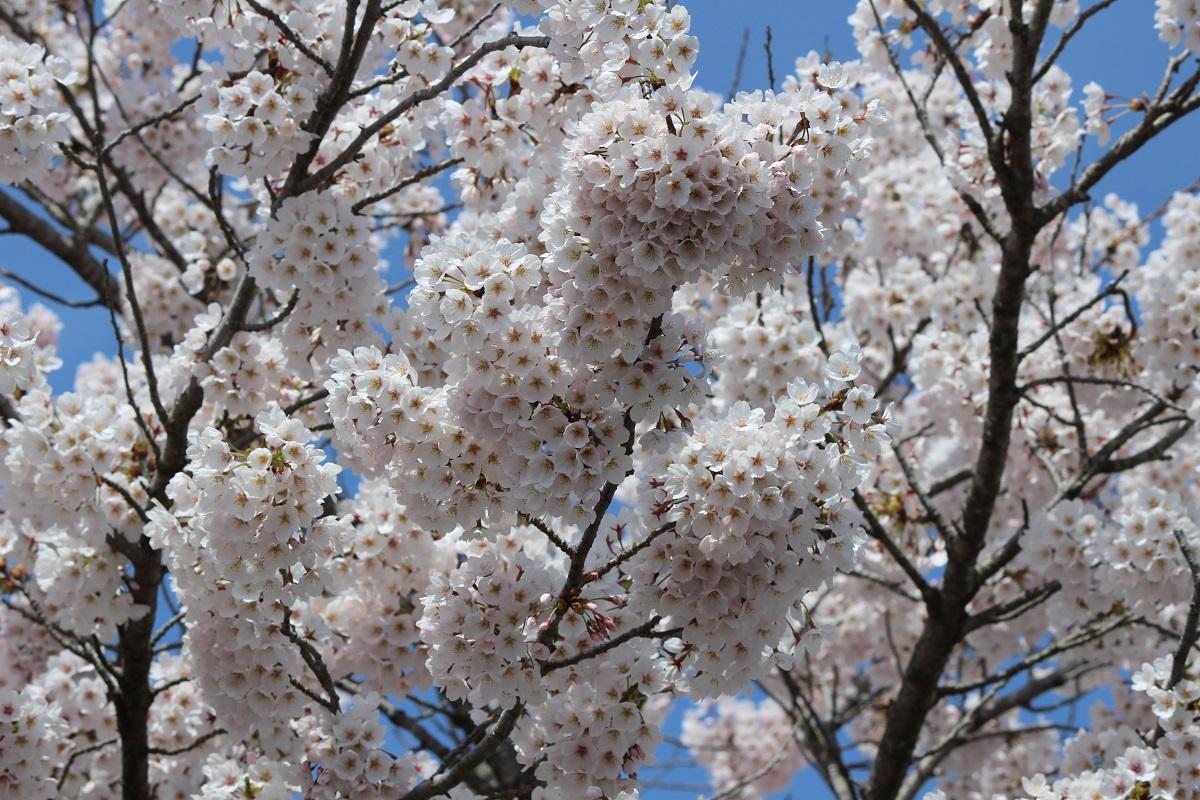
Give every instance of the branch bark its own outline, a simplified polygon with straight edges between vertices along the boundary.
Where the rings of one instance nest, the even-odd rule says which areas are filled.
[[[0,191],[0,216],[6,220],[11,231],[25,236],[52,254],[69,267],[94,290],[102,304],[120,309],[120,290],[115,276],[89,252],[86,241],[78,237],[72,238],[57,229],[7,192]]]
[[[1013,415],[1019,396],[1017,385],[1019,324],[1034,241],[1040,228],[1035,201],[1036,179],[1032,151],[1032,73],[1049,3],[1042,1],[1030,26],[1017,16],[1008,20],[1014,43],[1013,66],[1009,76],[1011,103],[1003,118],[1004,141],[997,137],[964,65],[934,20],[915,0],[904,0],[924,30],[950,64],[975,113],[988,145],[988,155],[1012,224],[1001,242],[1001,267],[991,305],[989,392],[980,444],[960,518],[960,531],[947,542],[948,561],[940,590],[941,604],[929,613],[902,677],[900,688],[888,712],[887,721],[864,797],[868,800],[894,800],[900,793],[927,715],[938,700],[937,683],[953,651],[964,638],[969,620],[967,606],[978,590],[974,568],[983,549],[1002,484],[1011,436]]]

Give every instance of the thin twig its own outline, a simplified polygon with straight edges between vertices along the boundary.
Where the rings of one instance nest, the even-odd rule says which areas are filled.
[[[105,299],[99,297],[88,301],[75,301],[64,298],[54,293],[44,289],[0,266],[0,276],[22,286],[40,297],[70,308],[85,308],[106,305]]]
[[[226,733],[225,729],[216,729],[199,737],[189,745],[178,748],[168,749],[152,747],[148,751],[151,755],[170,756],[174,756],[189,752],[198,748],[215,737]]]
[[[69,776],[72,766],[77,759],[83,756],[100,750],[111,745],[118,743],[119,739],[114,737],[72,752],[66,762],[56,784],[56,789],[61,792],[64,785]]]
[[[768,82],[768,88],[774,91],[776,81],[773,61],[772,40],[772,29],[770,25],[767,25],[765,31],[764,51],[765,51]]]
[[[746,27],[743,32],[736,62],[731,81],[730,87],[726,95],[726,103],[732,100],[740,87],[745,60],[747,53],[750,35],[750,28]]]

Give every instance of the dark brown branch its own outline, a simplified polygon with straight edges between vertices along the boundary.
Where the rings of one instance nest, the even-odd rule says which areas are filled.
[[[1099,293],[1089,301],[1054,324],[1036,340],[1021,351],[1019,358],[1023,360],[1037,350],[1044,344],[1094,306],[1113,294],[1117,293],[1120,282],[1128,275],[1129,271],[1125,270],[1110,283]]]
[[[726,102],[732,101],[737,92],[740,87],[745,60],[747,54],[750,35],[750,30],[747,26],[743,31],[740,45],[731,80],[730,88],[726,94]]]
[[[976,119],[984,139],[990,148],[995,136],[988,113],[984,107],[972,80],[964,64],[953,45],[947,38],[936,21],[925,8],[914,0],[903,0],[910,11],[914,13],[919,24],[954,73],[975,114]],[[1014,64],[1014,73],[1017,68]]]
[[[111,666],[102,660],[98,660],[96,655],[79,636],[68,631],[53,623],[22,584],[16,583],[17,592],[29,603],[29,608],[25,608],[13,602],[9,596],[0,596],[0,603],[13,612],[44,629],[59,646],[75,655],[93,667],[110,693],[116,692],[116,675]],[[0,566],[0,573],[11,579]]]
[[[941,164],[945,165],[945,153],[935,134],[924,103],[918,100],[909,83],[902,66],[887,40],[883,21],[873,0],[870,4],[891,67],[905,92],[926,140]],[[980,202],[967,191],[959,189],[958,194],[981,227],[993,240],[999,242],[1001,237]],[[930,77],[930,92],[937,76]],[[949,63],[948,59],[943,58],[941,64]],[[955,62],[961,66],[956,57]]]
[[[456,48],[461,44],[469,39],[490,19],[503,7],[503,3],[497,2],[485,13],[451,42],[448,46],[452,49]]]
[[[669,522],[652,531],[643,539],[629,548],[623,551],[597,571],[597,576],[602,577],[609,572],[620,567],[649,546],[660,536],[674,530],[676,526],[676,522]]]
[[[168,418],[168,414],[162,402],[159,392],[157,378],[152,359],[152,352],[150,340],[134,284],[131,264],[122,241],[119,222],[111,194],[108,187],[102,161],[97,163],[96,175],[103,205],[106,210],[125,282],[126,298],[129,304],[138,337],[145,377],[152,405],[160,421]]]
[[[416,738],[421,747],[443,760],[449,755],[451,749],[439,740],[416,720],[394,704],[384,700],[380,706],[380,710],[390,723],[404,730]]]
[[[604,485],[593,511],[593,520],[583,532],[570,558],[565,579],[558,595],[551,617],[537,635],[536,643],[550,649],[557,637],[560,625],[577,600],[582,586],[595,576],[586,572],[586,563],[605,516],[612,503],[619,484],[609,481]],[[523,704],[519,702],[502,713],[491,730],[482,737],[474,748],[450,765],[444,762],[445,773],[424,781],[402,796],[401,800],[425,800],[436,795],[443,794],[462,782],[474,767],[489,757],[510,735],[524,709]],[[629,435],[623,447],[628,455],[632,453],[635,439],[635,426],[627,409],[624,423]],[[661,334],[662,316],[652,320],[646,339],[647,344]]]
[[[261,332],[270,330],[285,320],[293,312],[297,305],[299,296],[299,289],[294,288],[285,306],[278,311],[274,316],[260,323],[245,323],[241,326],[241,330],[247,332]]]
[[[132,579],[128,583],[135,606],[147,609],[142,616],[118,627],[117,656],[122,667],[118,677],[118,692],[114,702],[121,745],[122,796],[128,800],[144,800],[152,796],[148,775],[149,753],[149,731],[147,722],[154,699],[154,693],[150,684],[151,667],[154,659],[152,641],[156,598],[164,573],[159,552],[154,549],[143,535],[137,544],[138,554],[132,561]]]
[[[442,79],[421,90],[415,92],[380,116],[371,124],[362,130],[354,140],[337,156],[315,173],[302,178],[296,177],[295,193],[301,193],[315,187],[323,185],[357,157],[363,146],[381,131],[409,110],[442,94],[467,72],[489,54],[510,47],[548,47],[549,37],[525,36],[510,34],[501,39],[485,44],[450,70]]]
[[[1017,17],[1008,21],[1014,38],[1013,65],[1009,75],[1012,99],[1002,119],[1006,136],[1003,143],[996,138],[986,112],[958,55],[928,12],[914,0],[904,0],[920,24],[950,64],[975,111],[988,148],[988,154],[1012,226],[1001,242],[1000,269],[991,304],[991,325],[987,340],[990,360],[987,403],[969,491],[960,514],[960,532],[947,542],[947,563],[940,590],[941,604],[931,609],[903,673],[899,690],[890,706],[873,769],[864,795],[867,800],[894,800],[900,793],[927,715],[937,702],[937,683],[952,653],[964,637],[968,619],[967,606],[978,590],[976,563],[983,550],[1003,481],[1013,426],[1013,414],[1020,396],[1016,390],[1020,320],[1033,245],[1039,229],[1034,198],[1038,188],[1032,153],[1032,70],[1046,9],[1040,6],[1031,28]]]
[[[757,682],[758,687],[788,714],[793,723],[793,738],[805,753],[823,781],[838,800],[855,800],[858,796],[858,786],[852,778],[844,759],[836,735],[836,722],[823,719],[814,707],[805,688],[790,671],[779,670],[777,674],[788,691],[791,702],[786,704],[761,683]],[[810,680],[808,690],[813,691]]]
[[[1063,383],[1105,386],[1117,388],[1125,388],[1142,392],[1167,408],[1183,413],[1184,409],[1150,389],[1141,385],[1128,380],[1088,376],[1060,375],[1034,379],[1020,385],[1018,391],[1025,394],[1028,390],[1042,386]]]
[[[52,254],[69,267],[95,291],[101,303],[120,308],[120,292],[116,279],[103,264],[91,255],[85,242],[72,239],[60,232],[6,192],[0,191],[0,215],[7,221],[11,231],[24,235]]]
[[[1095,161],[1087,167],[1079,178],[1066,190],[1037,211],[1038,220],[1044,224],[1075,205],[1086,200],[1091,189],[1119,164],[1139,150],[1142,146],[1178,120],[1200,107],[1200,96],[1191,94],[1200,75],[1200,71],[1182,85],[1166,100],[1154,103],[1147,109],[1141,121],[1117,140]]]
[[[1170,458],[1168,451],[1176,443],[1191,429],[1194,423],[1191,419],[1177,425],[1153,444],[1127,457],[1107,459],[1096,466],[1096,474],[1113,474],[1123,472],[1152,461],[1166,460]]]
[[[1061,641],[1029,655],[1020,661],[996,673],[979,679],[958,684],[942,685],[937,688],[939,697],[959,695],[980,690],[996,684],[1003,684],[1057,655],[1076,649],[1099,639],[1116,629],[1132,622],[1132,617],[1124,615],[1109,618],[1103,624],[1089,625],[1071,634]]]
[[[1077,474],[1058,494],[1050,506],[1055,505],[1063,500],[1071,500],[1080,496],[1090,480],[1098,474],[1110,474],[1162,456],[1158,449],[1165,443],[1168,448],[1184,431],[1174,431],[1157,444],[1128,459],[1113,459],[1114,454],[1137,434],[1153,423],[1155,419],[1183,394],[1184,388],[1177,387],[1108,439],[1102,447],[1081,465]],[[1189,421],[1179,426],[1191,425]]]
[[[888,373],[882,378],[877,387],[877,396],[883,396],[888,390],[896,379],[907,370],[909,356],[917,337],[930,323],[930,318],[926,317],[919,321],[906,343],[898,346],[890,324],[887,329],[888,336],[892,351],[892,358]]]
[[[463,162],[463,158],[451,158],[437,164],[423,168],[394,186],[356,202],[351,209],[356,215],[368,206],[392,196],[410,186],[421,182]]]
[[[75,761],[82,756],[98,751],[119,742],[119,739],[114,737],[72,752],[65,763],[55,786],[60,793],[70,774],[71,769]]]
[[[223,729],[216,729],[199,737],[189,745],[177,748],[167,749],[154,747],[149,749],[150,755],[169,756],[174,756],[183,754],[194,750],[202,746],[212,739],[227,732]]]
[[[291,610],[285,606],[283,610],[283,617],[281,629],[290,641],[297,646],[304,661],[318,681],[325,693],[325,698],[317,698],[330,713],[336,714],[340,712],[340,699],[337,693],[335,683],[322,657],[313,644],[296,632],[291,623]]]
[[[969,736],[979,731],[990,722],[1015,709],[1027,708],[1036,698],[1065,684],[1077,676],[1095,668],[1085,662],[1051,672],[1047,675],[1033,678],[1018,689],[1009,694],[994,698],[971,709],[951,731],[929,750],[914,757],[917,767],[906,779],[900,793],[900,797],[911,797],[933,776],[937,768],[955,749],[971,740]]]
[[[913,603],[917,603],[921,602],[921,598],[904,591],[902,582],[885,579],[868,573],[855,570],[851,570],[844,573],[847,577],[865,581],[884,588],[900,597]]]
[[[126,398],[145,441],[151,449],[155,458],[155,463],[161,462],[162,454],[157,441],[150,428],[145,416],[142,412],[136,400],[129,374],[128,364],[125,354],[124,339],[113,307],[109,305],[108,309],[110,322],[117,348],[117,359],[121,371]]]
[[[318,183],[308,183],[307,173],[309,167],[315,160],[325,136],[342,106],[349,97],[350,90],[375,27],[382,15],[380,0],[368,0],[357,35],[355,31],[359,0],[350,0],[347,4],[346,21],[338,59],[329,83],[317,100],[314,111],[302,127],[305,132],[311,134],[311,145],[294,160],[284,181],[282,190],[276,199],[276,205],[284,198],[301,194]]]
[[[38,186],[26,182],[19,187],[22,193],[38,208],[46,212],[56,223],[69,231],[73,241],[81,240],[88,245],[97,247],[111,255],[115,255],[115,244],[107,232],[95,226],[96,222],[103,213],[103,209],[98,206],[93,209],[87,220],[77,219],[78,211],[70,208],[45,192]]]
[[[972,474],[970,468],[964,468],[956,472],[931,484],[927,493],[930,498],[935,497],[970,479]]]
[[[765,31],[764,51],[765,53],[768,82],[768,88],[774,92],[776,82],[775,75],[772,45],[772,29],[770,25],[767,25]]]
[[[1035,84],[1042,80],[1075,35],[1077,35],[1091,17],[1113,4],[1117,0],[1102,0],[1097,4],[1082,11],[1062,35],[1052,50],[1047,56],[1042,65],[1034,74],[1033,80]]]
[[[997,573],[1010,563],[1021,551],[1020,540],[1030,527],[1030,516],[1027,502],[1023,498],[1021,501],[1023,516],[1022,524],[997,551],[975,568],[972,583],[976,586],[982,586]]]
[[[332,77],[334,73],[334,67],[325,59],[310,49],[304,42],[301,36],[297,33],[274,11],[263,6],[256,0],[246,0],[247,4],[255,11],[268,19],[287,39],[289,44],[311,61],[319,66],[327,75]],[[350,25],[353,21],[353,15],[350,15]]]
[[[578,664],[616,648],[625,643],[637,638],[669,638],[683,632],[680,628],[663,631],[653,630],[661,620],[661,617],[655,616],[646,622],[604,642],[604,643],[562,659],[541,662],[541,674],[545,675],[553,671]]]
[[[201,95],[197,94],[169,109],[131,126],[119,134],[115,139],[104,146],[102,152],[106,157],[116,147],[131,136],[137,136],[142,131],[164,122],[181,113],[200,100]]]
[[[831,354],[823,329],[822,319],[817,306],[815,286],[815,257],[809,256],[806,273],[806,286],[810,315],[818,335],[818,344],[822,352],[827,357]]]
[[[1174,536],[1180,548],[1181,553],[1187,564],[1192,581],[1192,595],[1179,645],[1173,657],[1172,667],[1167,688],[1171,689],[1185,678],[1187,663],[1192,650],[1200,637],[1200,563],[1182,531],[1176,530]]]
[[[85,301],[73,301],[42,288],[0,266],[0,277],[7,279],[25,288],[36,295],[55,303],[71,308],[86,308],[106,305],[105,301],[101,298]]]
[[[1060,591],[1063,585],[1057,580],[1052,580],[1027,590],[1017,597],[990,607],[972,616],[968,621],[965,629],[967,634],[981,628],[1019,617]]]
[[[928,608],[936,608],[940,603],[940,596],[929,584],[887,532],[861,493],[856,489],[853,494],[853,501],[863,516],[866,523],[866,533],[880,543],[917,589]]]
[[[97,476],[98,481],[112,489],[120,494],[127,504],[135,513],[143,524],[148,524],[150,521],[147,511],[139,504],[134,499],[127,489],[106,476]]]
[[[306,407],[327,398],[329,394],[328,389],[320,389],[310,395],[298,400],[284,409],[284,413],[289,416]]]
[[[927,517],[934,525],[940,536],[947,540],[958,532],[956,526],[944,517],[940,511],[927,495],[916,478],[914,471],[903,454],[900,446],[893,447],[893,453],[905,477],[910,490],[915,494],[925,511]]]
[[[20,421],[20,416],[10,398],[4,395],[0,395],[0,422],[4,422],[4,427],[12,427],[13,423]]]
[[[557,534],[549,525],[539,518],[521,514],[518,518],[528,524],[536,528],[540,531],[554,544],[556,548],[569,557],[573,555],[574,549]]]
[[[182,624],[186,615],[184,611],[179,611],[166,621],[153,636],[151,640],[151,645],[157,645],[170,631],[174,627]]]

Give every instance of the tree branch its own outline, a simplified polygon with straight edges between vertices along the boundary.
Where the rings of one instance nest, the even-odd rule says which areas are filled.
[[[91,255],[84,241],[70,239],[6,192],[0,190],[0,214],[7,222],[12,232],[24,235],[52,254],[69,267],[97,293],[97,303],[120,308],[120,292],[116,279],[103,264]]]
[[[353,161],[366,143],[381,131],[409,110],[440,95],[489,54],[510,47],[548,47],[550,38],[543,36],[524,36],[509,34],[501,39],[485,44],[454,67],[440,80],[421,90],[415,92],[380,116],[372,123],[362,130],[340,154],[315,173],[302,178],[295,178],[295,193],[300,193],[324,184],[332,179],[338,171]]]

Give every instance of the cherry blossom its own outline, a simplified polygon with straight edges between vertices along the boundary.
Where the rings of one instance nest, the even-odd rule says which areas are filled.
[[[1200,106],[1196,3],[1161,0],[1139,12],[1161,39],[1162,82],[1120,97],[1064,58],[1111,2],[861,0],[846,9],[858,54],[783,53],[782,36],[766,43],[771,86],[742,80],[721,97],[698,70],[694,15],[737,12],[662,0],[115,0],[95,5],[30,1],[0,14],[0,218],[54,262],[6,261],[0,281],[0,797],[131,799],[648,800],[680,758],[700,766],[719,799],[768,797],[809,768],[836,800],[1197,798],[1200,470],[1200,193],[1180,185],[1145,207],[1111,191],[1108,178]],[[83,314],[102,324],[103,342],[73,340]]]

